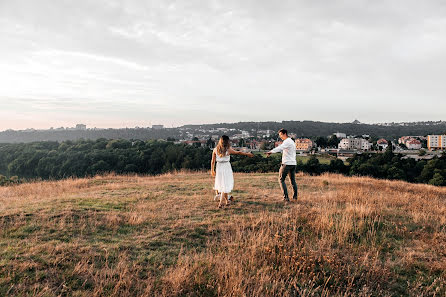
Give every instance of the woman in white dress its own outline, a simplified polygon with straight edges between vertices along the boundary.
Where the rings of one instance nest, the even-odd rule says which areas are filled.
[[[247,153],[235,150],[231,148],[229,141],[229,136],[223,135],[220,139],[216,147],[213,151],[211,165],[211,174],[215,179],[214,190],[220,193],[220,199],[218,207],[222,209],[222,202],[225,201],[225,205],[229,205],[228,198],[228,194],[233,190],[234,182],[232,168],[230,164],[230,154],[244,155],[250,157],[255,156],[251,153]],[[215,167],[215,163],[217,164]]]

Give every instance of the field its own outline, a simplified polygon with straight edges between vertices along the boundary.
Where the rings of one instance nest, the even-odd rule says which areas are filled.
[[[331,159],[332,160],[337,160],[335,159],[337,158],[328,156],[324,156],[319,155],[317,158],[321,164],[330,164]],[[297,160],[301,160],[304,164],[309,160],[311,156],[304,156],[298,155],[297,158]]]
[[[358,177],[347,177],[331,174],[314,177],[305,175],[298,175],[299,201],[288,204],[282,203],[276,174],[236,174],[235,203],[219,211],[213,199],[212,180],[209,174],[182,172],[158,176],[97,176],[92,178],[32,183],[0,188],[0,296],[446,296],[446,188]]]

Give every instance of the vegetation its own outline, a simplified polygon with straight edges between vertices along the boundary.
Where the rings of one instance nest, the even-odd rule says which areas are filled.
[[[110,140],[100,139],[95,141],[87,140],[56,142],[40,142],[24,144],[0,144],[0,174],[8,177],[17,176],[21,179],[59,179],[69,177],[81,177],[92,176],[103,172],[150,174],[160,174],[182,169],[193,170],[202,170],[210,168],[211,153],[210,149],[193,145],[181,145],[163,141],[146,141]],[[431,184],[438,186],[446,186],[446,154],[428,161],[424,160],[416,161],[412,159],[404,159],[403,155],[395,154],[389,150],[383,153],[361,154],[349,159],[347,164],[340,160],[314,156],[297,158],[297,170],[314,175],[326,172],[339,173],[352,176],[357,175],[379,178]],[[248,158],[237,156],[232,157],[232,166],[235,172],[268,172],[277,171],[281,162],[281,154],[275,154],[268,158],[261,154],[257,154],[252,158]],[[8,178],[3,178],[4,182],[0,181],[0,185],[7,184]]]
[[[159,141],[148,141],[110,140],[100,139],[95,141],[90,140],[66,141],[61,143],[55,142],[39,142],[23,144],[0,144],[0,174],[9,176],[16,175],[22,178],[58,179],[66,177],[83,177],[105,172],[158,174],[181,169],[201,170],[209,167],[211,156],[208,148],[199,148],[186,145],[176,145],[171,142]]]
[[[299,202],[283,205],[276,174],[242,173],[235,174],[234,204],[219,211],[211,190],[213,181],[208,173],[178,173],[154,176],[112,175],[30,183],[0,188],[0,296],[284,296],[444,296],[446,292],[446,233],[446,188],[392,181],[328,174],[318,176],[298,175]]]
[[[3,186],[16,184],[20,183],[20,181],[17,176],[13,176],[9,178],[3,175],[0,175],[0,186]]]
[[[436,157],[430,160],[424,160],[416,161],[411,158],[404,159],[401,154],[394,154],[390,149],[381,154],[365,154],[357,155],[353,158],[349,160],[350,166],[349,171],[349,175],[365,175],[378,178],[398,180],[403,180],[411,182],[427,183],[438,186],[446,186],[446,154],[444,154],[438,158]]]

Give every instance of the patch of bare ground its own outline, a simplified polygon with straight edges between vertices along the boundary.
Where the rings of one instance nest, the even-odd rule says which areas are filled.
[[[299,201],[288,204],[282,202],[276,174],[235,174],[234,204],[220,211],[213,200],[212,179],[207,173],[180,173],[157,176],[99,176],[87,179],[40,182],[0,188],[0,296],[403,296],[445,296],[446,289],[446,189],[432,186],[329,174],[316,176],[298,175]]]

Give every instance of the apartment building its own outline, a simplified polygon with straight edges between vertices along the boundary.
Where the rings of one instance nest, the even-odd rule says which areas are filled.
[[[399,144],[403,144],[409,149],[414,150],[421,149],[422,145],[421,140],[420,142],[417,138],[419,137],[408,136],[404,136],[400,138],[399,137],[398,142]]]
[[[296,148],[297,151],[302,151],[306,152],[311,151],[311,150],[313,146],[313,142],[309,139],[305,138],[307,139],[297,139],[295,140]]]
[[[417,150],[421,149],[422,145],[420,141],[416,139],[411,139],[407,141],[406,140],[405,144],[408,149],[413,150]]]
[[[372,145],[368,140],[361,138],[345,138],[340,141],[340,142],[338,146],[339,149],[346,150],[356,150],[354,149],[361,150],[366,150],[366,151],[371,149]]]
[[[429,150],[442,149],[446,149],[446,135],[428,135],[427,144]]]

